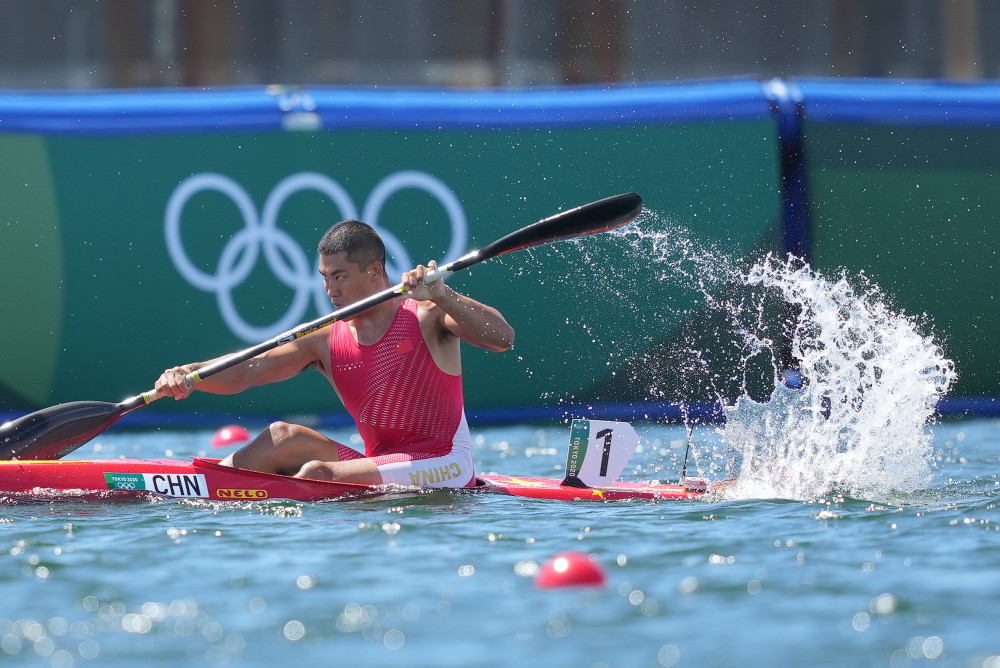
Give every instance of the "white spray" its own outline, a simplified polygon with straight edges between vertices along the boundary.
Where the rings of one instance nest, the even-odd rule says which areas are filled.
[[[688,347],[685,361],[673,360],[690,377],[708,378],[708,384],[720,383],[715,393],[725,406],[725,424],[718,430],[724,446],[692,443],[692,472],[714,478],[732,476],[725,493],[728,498],[763,498],[812,499],[835,493],[879,501],[928,486],[934,468],[929,427],[936,405],[957,379],[954,366],[918,320],[890,307],[888,298],[865,275],[828,278],[796,259],[781,260],[768,256],[747,270],[737,269],[734,259],[652,212],[645,212],[637,224],[616,232],[655,273],[658,281],[688,287],[700,293],[707,312],[722,314],[732,330]],[[709,359],[721,352],[735,355],[743,380],[711,376]],[[648,398],[683,402],[690,397],[667,395],[677,389],[652,383]],[[755,402],[749,395],[760,396],[760,375],[770,370],[775,378],[763,385],[765,394],[773,381],[774,391],[767,401]],[[800,383],[784,383],[790,359],[795,366]],[[738,383],[740,396],[733,402],[733,383]]]
[[[809,499],[835,492],[859,498],[876,499],[926,486],[932,474],[931,437],[927,429],[937,403],[956,380],[954,366],[930,336],[922,334],[915,318],[892,311],[880,290],[862,277],[850,281],[845,275],[832,282],[799,261],[779,261],[769,256],[751,269],[746,276],[747,285],[777,292],[795,313],[791,329],[791,353],[804,379],[801,389],[791,389],[776,377],[775,391],[768,403],[756,403],[744,394],[733,406],[727,408],[723,440],[742,462],[734,484],[726,491],[729,497]],[[768,342],[754,341],[752,331],[743,329],[749,345],[764,345]]]

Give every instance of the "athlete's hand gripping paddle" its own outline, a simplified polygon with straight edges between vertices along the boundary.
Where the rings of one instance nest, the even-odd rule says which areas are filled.
[[[19,418],[0,426],[0,459],[59,459],[106,430],[125,414],[161,398],[154,389],[116,403],[89,401],[70,402],[43,409]],[[496,256],[537,245],[600,232],[619,227],[635,219],[641,211],[642,199],[638,194],[628,193],[607,198],[554,215],[505,236],[480,250],[472,252],[429,273],[424,281],[428,283]],[[272,349],[398,296],[407,292],[401,283],[388,289],[312,321],[303,324],[269,340],[223,358],[188,375],[186,380],[193,385],[208,377]]]

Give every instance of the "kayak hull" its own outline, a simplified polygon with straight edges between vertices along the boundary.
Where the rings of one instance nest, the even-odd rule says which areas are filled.
[[[0,461],[0,497],[45,500],[91,498],[165,497],[222,501],[261,501],[269,499],[285,499],[299,501],[315,501],[377,496],[394,490],[386,487],[305,479],[221,466],[216,459],[193,458],[189,461],[153,459],[63,460]],[[464,491],[495,493],[538,499],[611,501],[624,500],[693,499],[702,496],[701,492],[687,490],[679,485],[619,482],[602,488],[564,486],[556,479],[497,475],[479,475],[476,487]]]
[[[690,491],[677,484],[649,483],[619,481],[610,486],[602,487],[577,487],[562,485],[562,481],[557,479],[498,475],[479,475],[478,479],[482,490],[530,498],[572,501],[585,501],[655,500],[666,499],[692,499],[702,497],[702,492]]]

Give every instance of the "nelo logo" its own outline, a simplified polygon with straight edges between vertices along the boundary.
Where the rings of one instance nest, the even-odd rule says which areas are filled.
[[[317,261],[311,262],[305,251],[288,233],[277,226],[280,210],[289,197],[301,191],[315,191],[327,196],[340,214],[330,220],[357,218],[377,228],[386,246],[388,275],[397,276],[414,265],[402,242],[389,231],[379,226],[380,213],[386,202],[393,194],[406,189],[417,189],[428,193],[442,205],[448,216],[451,235],[448,249],[442,263],[456,259],[464,253],[469,238],[464,211],[456,195],[444,182],[424,172],[406,170],[391,174],[376,185],[365,202],[360,216],[352,198],[337,181],[317,172],[300,172],[283,179],[268,195],[262,211],[258,212],[250,196],[240,184],[224,174],[207,172],[190,176],[177,186],[168,200],[164,221],[166,246],[174,265],[185,280],[197,289],[215,294],[221,317],[234,335],[247,342],[256,342],[272,338],[304,321],[311,297],[317,311],[322,314],[330,312],[331,307],[316,272]],[[228,197],[240,213],[245,225],[226,242],[213,273],[206,272],[192,262],[182,241],[181,224],[185,208],[192,197],[204,191],[213,191]],[[293,290],[294,296],[284,314],[270,325],[258,326],[248,322],[240,315],[233,298],[233,290],[249,277],[261,256],[281,283]]]
[[[226,500],[239,499],[249,499],[256,500],[265,499],[269,497],[268,491],[260,489],[216,489],[216,496],[220,499]]]

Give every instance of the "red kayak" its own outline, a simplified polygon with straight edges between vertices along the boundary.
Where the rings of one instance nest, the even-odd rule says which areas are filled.
[[[231,501],[256,501],[270,499],[315,501],[377,496],[399,490],[391,487],[313,480],[222,466],[217,459],[194,457],[189,461],[157,459],[55,460],[0,460],[0,497],[31,499],[162,497]],[[487,492],[538,499],[608,501],[628,500],[693,499],[704,495],[707,484],[701,479],[685,479],[683,484],[625,482],[618,479],[639,443],[639,437],[629,423],[585,420],[573,420],[564,479],[495,475],[478,475],[476,487],[457,491]]]
[[[140,497],[165,497],[230,501],[256,501],[270,499],[287,499],[301,501],[315,501],[377,496],[390,492],[392,488],[304,479],[221,466],[217,459],[195,458],[189,461],[132,459],[0,461],[0,496],[39,499],[60,499]],[[557,479],[498,475],[479,475],[476,488],[461,491],[479,491],[542,499],[611,501],[637,499],[690,499],[700,497],[703,492],[673,484],[658,484],[617,481],[607,486],[570,486]]]

